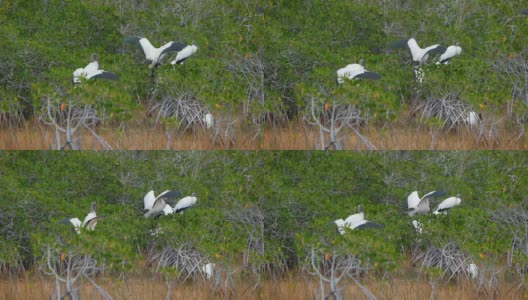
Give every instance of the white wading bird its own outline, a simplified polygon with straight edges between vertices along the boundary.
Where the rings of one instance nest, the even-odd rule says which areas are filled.
[[[457,42],[455,45],[452,45],[448,47],[447,48],[441,55],[437,64],[448,64],[448,61],[452,58],[461,54],[462,50],[462,49]]]
[[[471,277],[471,279],[476,279],[478,275],[479,270],[478,269],[477,265],[473,263],[471,263],[467,266],[466,271]]]
[[[205,275],[208,280],[212,278],[214,273],[215,265],[214,263],[208,263],[202,266],[202,271]]]
[[[207,113],[203,118],[202,120],[205,125],[206,129],[210,129],[213,125],[214,123],[214,119],[211,113]]]
[[[193,55],[197,52],[198,48],[193,41],[192,45],[188,45],[179,51],[178,52],[176,58],[172,61],[171,62],[172,65],[178,64],[182,64],[187,58]]]
[[[362,78],[376,80],[382,78],[376,73],[367,71],[361,64],[350,64],[345,67],[337,70],[337,80],[339,84],[343,83],[345,78],[347,79]]]
[[[76,69],[73,73],[73,78],[72,80],[74,84],[81,84],[81,77],[87,80],[94,79],[104,79],[117,80],[119,77],[113,73],[99,69],[99,64],[97,60],[97,56],[94,52],[91,57],[91,62],[85,67]]]
[[[94,230],[97,223],[97,220],[101,218],[96,216],[96,202],[92,202],[91,205],[91,209],[89,213],[87,214],[82,223],[81,222],[78,218],[70,218],[59,221],[61,223],[66,224],[71,223],[74,227],[75,230],[77,234],[80,234],[82,230],[86,229],[89,230],[93,231]]]
[[[179,41],[177,42],[171,41],[158,48],[154,47],[147,38],[141,37],[129,37],[125,39],[126,42],[133,43],[139,46],[143,52],[146,59],[150,61],[149,67],[152,71],[156,67],[161,64],[163,59],[168,52],[179,52],[187,46],[183,42]]]
[[[426,62],[430,53],[435,53],[440,54],[446,51],[445,47],[438,44],[433,45],[425,48],[421,48],[418,44],[414,38],[411,38],[407,40],[399,41],[393,43],[393,47],[401,47],[399,48],[407,47],[410,52],[412,57],[413,63],[421,65]]]
[[[433,213],[433,214],[437,215],[442,213],[443,214],[447,214],[447,211],[452,208],[458,205],[460,205],[461,201],[460,194],[459,194],[455,197],[450,197],[444,200],[439,204],[437,208]]]
[[[359,205],[358,208],[359,213],[348,216],[345,220],[341,219],[335,220],[334,222],[337,226],[339,232],[342,236],[346,232],[344,228],[348,228],[352,230],[356,229],[369,228],[382,228],[383,226],[374,222],[369,221],[365,219],[363,209],[361,205]]]
[[[193,192],[191,196],[183,197],[185,198],[180,199],[174,207],[173,210],[174,213],[177,213],[182,212],[187,209],[191,207],[196,204],[197,199],[196,194]]]
[[[466,118],[466,122],[470,127],[474,127],[478,125],[478,124],[482,119],[482,115],[477,113],[473,111],[470,111],[467,116]]]
[[[409,216],[413,216],[416,214],[425,214],[429,212],[430,210],[429,202],[429,198],[433,196],[442,195],[443,193],[444,192],[437,191],[433,191],[426,194],[421,198],[418,196],[418,192],[417,191],[413,191],[407,198],[408,210],[410,211],[408,212]]]
[[[144,210],[147,212],[143,215],[147,218],[152,215],[156,215],[163,212],[166,215],[170,206],[167,208],[166,200],[173,199],[181,194],[175,191],[167,190],[155,197],[154,193],[151,189],[144,197]]]

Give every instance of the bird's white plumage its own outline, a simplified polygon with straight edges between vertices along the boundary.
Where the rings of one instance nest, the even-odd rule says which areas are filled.
[[[166,205],[164,198],[164,197],[167,193],[171,192],[170,190],[166,190],[160,194],[152,200],[154,196],[154,192],[150,190],[144,198],[144,204],[145,208],[147,211],[144,216],[149,217],[154,214],[155,215],[161,212],[164,212]]]
[[[95,78],[104,78],[114,80],[118,79],[118,76],[110,72],[99,69],[99,64],[97,60],[97,56],[94,52],[92,55],[92,60],[86,67],[82,68],[77,68],[73,73],[73,83],[77,84],[81,83],[81,78],[88,80]]]
[[[410,209],[414,208],[418,206],[420,202],[420,197],[419,199],[418,193],[417,191],[413,191],[407,198],[408,208]]]
[[[155,195],[153,190],[150,190],[144,197],[144,209],[146,210],[150,210],[153,206],[154,203],[156,199]]]
[[[439,204],[437,208],[433,213],[437,215],[441,213],[446,213],[446,211],[456,206],[460,205],[461,201],[461,199],[458,195],[457,197],[450,197],[444,200]]]
[[[95,204],[97,203],[93,202],[91,204],[91,209],[89,213],[85,217],[83,222],[81,222],[79,218],[72,218],[60,221],[62,223],[68,223],[68,222],[72,224],[77,234],[80,234],[82,229],[93,230],[95,229],[95,226],[97,222],[98,217],[97,217],[95,209],[96,208]]]
[[[179,200],[173,209],[174,212],[177,213],[182,211],[192,206],[197,202],[197,198],[195,194],[193,192],[191,196],[187,196]]]
[[[80,234],[80,229],[82,226],[82,222],[77,218],[72,218],[68,220],[70,221],[69,222],[73,225],[75,230],[77,234]]]
[[[338,219],[333,222],[337,225],[338,230],[341,235],[345,234],[345,228],[347,228],[351,230],[353,230],[363,225],[372,225],[368,227],[381,227],[380,225],[373,222],[371,222],[365,219],[364,213],[361,206],[358,206],[359,213],[353,214],[348,216],[345,220],[341,219]]]
[[[145,58],[151,61],[154,61],[158,59],[161,53],[162,49],[162,47],[158,48],[155,48],[150,42],[147,38],[140,38],[139,41],[141,47],[145,55]],[[163,46],[165,46],[169,45],[169,43],[168,43]]]
[[[152,69],[158,65],[161,64],[163,59],[168,52],[176,52],[181,50],[185,47],[184,43],[171,41],[158,48],[154,47],[148,39],[144,37],[139,38],[132,37],[126,40],[130,41],[137,42],[141,48],[144,54],[146,59],[150,61],[149,68]]]
[[[207,113],[203,118],[202,121],[204,122],[206,129],[210,129],[213,125],[214,123],[214,119],[211,113]]]
[[[176,58],[172,61],[171,62],[172,65],[178,64],[183,62],[184,60],[193,55],[197,52],[198,48],[197,46],[193,44],[194,45],[189,45],[184,48],[180,51],[178,52]]]
[[[447,48],[441,55],[438,62],[439,63],[447,64],[449,60],[450,59],[461,54],[462,50],[462,49],[458,44],[456,45],[452,45],[448,47]]]
[[[352,79],[356,76],[364,72],[365,72],[365,68],[359,64],[350,64],[345,67],[337,70],[338,81],[339,83],[343,83],[344,82],[344,78],[351,79]]]
[[[471,277],[471,279],[476,279],[478,275],[479,271],[479,270],[476,264],[472,263],[471,263],[467,266],[466,270],[467,272]]]
[[[208,280],[212,278],[214,272],[215,266],[215,264],[213,263],[208,263],[202,266],[202,271],[205,275]]]
[[[97,217],[96,213],[94,211],[89,213],[88,214],[85,218],[83,222],[83,226],[85,226],[93,219]]]
[[[94,202],[92,202],[91,207],[91,211],[88,213],[83,222],[83,227],[89,230],[94,230],[97,223],[98,218],[96,212],[96,203]]]
[[[344,81],[344,79],[362,78],[377,79],[380,77],[377,74],[372,72],[368,72],[361,64],[350,64],[345,67],[337,70],[337,79],[339,84],[342,84]]]
[[[173,211],[172,207],[168,204],[166,204],[163,209],[163,211],[164,215],[168,215],[173,213]]]
[[[407,41],[407,43],[408,47],[411,53],[411,54],[413,61],[421,64],[426,62],[428,58],[428,54],[429,52],[441,47],[441,45],[437,44],[425,48],[421,48],[413,37]]]
[[[472,127],[477,126],[480,119],[479,115],[475,112],[474,111],[470,111],[467,116],[466,119],[467,124]]]
[[[429,201],[428,197],[437,192],[433,191],[426,194],[422,197],[420,198],[417,191],[414,191],[408,196],[407,201],[409,211],[409,215],[412,216],[416,214],[424,214],[430,211],[430,208]]]
[[[345,223],[352,229],[354,229],[359,226],[366,223],[364,215],[364,213],[362,212],[356,214],[350,215],[345,219]]]

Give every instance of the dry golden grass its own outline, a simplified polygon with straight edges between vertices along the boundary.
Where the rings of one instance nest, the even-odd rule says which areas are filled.
[[[241,283],[229,297],[233,299],[312,299],[316,290],[317,282],[301,278],[293,278],[280,281],[265,281],[256,287],[253,283]],[[135,278],[124,281],[99,278],[95,280],[115,299],[164,299],[167,291],[166,285],[160,280]],[[439,284],[434,292],[434,299],[462,300],[467,299],[528,299],[528,294],[525,290],[513,288],[514,284],[503,284],[492,294],[487,294],[482,290],[478,290],[474,284],[468,281],[463,281],[459,283]],[[426,280],[388,280],[362,283],[379,299],[430,299],[432,288]],[[48,298],[54,285],[53,281],[38,279],[14,280],[0,280],[0,299],[41,299]],[[204,283],[199,282],[194,284],[174,284],[172,288],[172,299],[215,299],[222,298],[222,294],[216,292]],[[345,299],[366,299],[354,283],[348,281],[345,288]],[[90,284],[84,283],[81,288],[81,299],[99,299],[95,290]]]
[[[224,150],[228,149],[237,150],[313,150],[318,133],[316,129],[304,127],[300,122],[278,128],[269,128],[264,130],[262,134],[258,134],[254,131],[245,131],[240,128],[236,129],[234,144],[223,142],[218,139],[214,141],[210,132],[199,130],[194,132],[178,133],[173,134],[170,144],[161,126],[147,128],[143,126],[128,127],[123,129],[115,128],[100,128],[97,133],[115,150]],[[397,124],[389,128],[376,128],[372,125],[360,132],[379,150],[482,150],[486,149],[503,150],[528,150],[528,139],[517,139],[514,132],[505,128],[499,128],[494,141],[478,138],[476,132],[464,129],[457,133],[453,132],[449,133],[439,131],[433,132],[426,128],[401,124]],[[33,123],[27,123],[23,126],[9,129],[5,128],[0,129],[0,150],[49,150],[52,142],[54,133],[50,128],[43,126],[38,126]],[[348,150],[366,150],[365,146],[352,131],[347,131],[344,135],[344,147]],[[101,148],[89,132],[83,130],[81,140],[81,150],[100,150]]]

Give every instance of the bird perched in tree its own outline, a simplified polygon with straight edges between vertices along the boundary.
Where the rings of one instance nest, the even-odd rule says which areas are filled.
[[[158,48],[154,47],[147,38],[143,37],[129,37],[125,39],[126,42],[135,44],[142,50],[145,57],[150,62],[149,67],[152,72],[157,66],[161,64],[164,57],[170,52],[178,52],[184,49],[187,45],[180,41],[171,41]]]
[[[444,200],[439,204],[437,208],[437,209],[432,213],[436,215],[441,214],[447,214],[448,211],[452,208],[456,206],[460,205],[461,201],[460,194],[459,194],[455,197],[450,197]]]
[[[457,42],[455,45],[452,45],[448,47],[447,48],[440,56],[439,60],[438,60],[437,64],[448,64],[449,60],[452,58],[461,54],[462,50],[462,49]]]
[[[85,217],[83,222],[82,222],[77,218],[69,218],[59,221],[61,223],[66,224],[71,223],[73,226],[77,234],[80,234],[83,229],[86,229],[92,231],[94,230],[98,220],[101,217],[97,217],[96,212],[96,202],[92,202],[90,211]]]
[[[96,79],[105,79],[116,80],[120,77],[113,73],[99,69],[99,65],[96,53],[93,53],[91,57],[91,62],[85,67],[76,69],[73,73],[73,78],[72,80],[74,84],[81,84],[81,78],[84,78],[85,80]]]
[[[168,214],[167,213],[170,206],[167,209],[167,203],[165,202],[181,195],[181,193],[169,190],[167,190],[155,197],[153,189],[144,196],[144,210],[147,212],[143,215],[147,218],[152,215],[156,215],[160,213]]]
[[[187,58],[193,55],[197,52],[198,48],[193,42],[191,45],[187,45],[177,53],[176,58],[170,62],[173,65],[178,64],[182,64]]]
[[[418,193],[417,191],[413,191],[407,198],[408,210],[410,211],[408,212],[409,216],[413,216],[416,214],[424,214],[430,211],[429,200],[430,197],[436,196],[444,194],[443,192],[435,191],[430,192],[426,194],[421,198],[419,198]]]
[[[177,213],[182,212],[187,209],[191,207],[196,204],[197,200],[196,194],[193,192],[191,196],[183,197],[185,198],[180,199],[174,207],[173,210],[174,213]]]
[[[391,47],[398,48],[402,48],[406,47],[409,49],[414,64],[420,65],[426,62],[430,54],[437,53],[435,54],[440,54],[446,51],[445,47],[439,44],[432,45],[425,48],[421,48],[418,44],[414,38],[409,38],[411,39],[398,41],[393,43]]]
[[[339,84],[343,83],[345,78],[347,79],[362,78],[376,80],[381,78],[381,76],[376,73],[367,71],[361,64],[350,64],[345,67],[337,70],[337,80]]]
[[[349,215],[345,220],[341,219],[335,220],[334,222],[337,226],[339,233],[343,235],[346,232],[344,228],[347,228],[351,230],[357,229],[370,228],[382,228],[383,226],[374,222],[366,220],[364,214],[363,209],[361,205],[358,205],[358,214]]]

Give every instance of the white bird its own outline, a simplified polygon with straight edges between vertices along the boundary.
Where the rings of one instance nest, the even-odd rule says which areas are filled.
[[[466,271],[470,276],[471,274],[471,279],[476,279],[478,275],[479,271],[477,265],[473,263],[471,263],[467,266]]]
[[[470,127],[474,127],[478,125],[479,121],[483,120],[481,114],[477,114],[476,112],[472,111],[470,111],[467,116],[466,118],[466,122]]]
[[[452,58],[461,54],[462,50],[462,49],[457,42],[456,45],[452,45],[448,47],[447,48],[441,55],[437,64],[448,64],[448,61]]]
[[[73,225],[75,230],[77,234],[81,233],[82,229],[85,229],[93,231],[94,230],[97,223],[97,220],[101,218],[96,216],[96,202],[92,202],[91,205],[91,209],[84,219],[83,223],[77,218],[73,218],[65,219],[58,222],[63,223],[65,224],[70,223]]]
[[[165,204],[164,209],[163,207],[163,211],[164,215],[168,215],[173,213],[173,209],[172,208],[169,204]]]
[[[96,79],[101,79],[99,78],[105,79],[116,80],[119,78],[116,74],[106,71],[99,69],[99,64],[97,60],[97,56],[96,53],[92,53],[91,62],[83,68],[77,68],[73,73],[73,78],[72,80],[75,85],[81,83],[81,78],[84,78],[85,80]]]
[[[416,214],[424,214],[430,211],[429,200],[430,197],[443,194],[443,192],[435,191],[430,192],[426,194],[421,198],[418,196],[418,192],[417,191],[413,191],[407,198],[408,210],[410,211],[408,212],[409,216],[413,216]]]
[[[215,264],[213,263],[208,263],[202,266],[202,271],[206,276],[206,277],[208,280],[212,278],[214,272],[215,266]]]
[[[417,233],[421,235],[423,230],[423,224],[417,221],[418,220],[413,220],[412,223],[414,227],[415,228]]]
[[[412,59],[415,64],[421,64],[426,62],[430,53],[435,53],[440,54],[446,51],[446,47],[437,44],[423,48],[420,47],[414,38],[411,38],[407,40],[399,41],[393,43],[393,47],[407,47],[411,53]]]
[[[359,213],[348,216],[345,220],[341,219],[335,220],[334,222],[337,226],[339,232],[342,236],[346,232],[344,228],[347,228],[351,230],[357,229],[368,228],[382,228],[382,225],[366,220],[365,219],[363,209],[361,205],[359,205],[358,208]]]
[[[193,192],[191,196],[183,197],[185,198],[180,199],[174,207],[173,210],[174,213],[182,212],[187,209],[191,207],[196,204],[197,199],[196,194]]]
[[[206,129],[210,129],[213,125],[214,123],[214,119],[212,114],[211,113],[207,113],[202,119],[202,120],[205,125]]]
[[[349,79],[358,78],[362,78],[375,80],[380,79],[380,75],[376,73],[367,71],[361,64],[350,64],[345,67],[337,70],[337,79],[339,84],[342,84],[344,82],[344,78]]]
[[[169,190],[167,190],[155,197],[153,189],[144,196],[144,210],[147,212],[143,215],[147,218],[154,214],[156,215],[162,212],[166,215],[167,213],[167,209],[165,200],[172,199],[180,195],[180,193]]]
[[[460,194],[458,194],[457,197],[450,197],[444,200],[439,204],[437,208],[433,213],[433,214],[437,215],[441,213],[446,214],[448,210],[458,205],[460,205],[461,201]]]
[[[139,46],[143,52],[145,56],[145,58],[151,62],[149,67],[152,71],[156,67],[161,64],[163,59],[168,52],[179,52],[187,46],[183,42],[179,41],[177,42],[171,41],[158,48],[154,47],[147,38],[143,37],[129,37],[124,41],[131,43],[133,43]]]
[[[193,43],[194,44],[185,46],[182,50],[178,51],[176,58],[172,61],[171,62],[172,65],[178,64],[182,64],[187,58],[193,55],[197,52],[198,48],[193,41]]]

